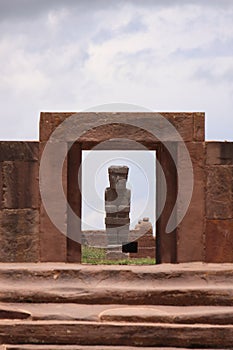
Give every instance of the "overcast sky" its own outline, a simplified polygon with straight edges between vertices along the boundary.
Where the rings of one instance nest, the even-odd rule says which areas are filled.
[[[206,135],[208,140],[233,140],[233,0],[92,0],[0,0],[0,99],[1,113],[0,140],[39,140],[39,112],[44,111],[82,111],[99,105],[115,103],[136,105],[154,111],[204,111],[206,115]],[[103,204],[98,198],[103,199],[104,188],[108,185],[107,166],[117,161],[113,156],[111,163],[106,155],[99,159],[99,164],[106,162],[102,171],[102,177],[98,175],[98,163],[95,169],[86,163],[86,173],[89,180],[90,175],[100,182],[96,187],[97,209],[93,211],[93,197],[88,197],[88,185],[85,193],[90,205],[83,203],[85,223],[103,227],[104,214],[99,215]],[[154,202],[154,190],[148,187],[148,181],[153,180],[154,168],[153,160],[141,166],[141,157],[136,163],[142,178],[140,184],[142,192],[133,191],[133,210],[141,209],[146,199],[150,205],[150,210],[140,213],[140,217],[151,216],[153,222]],[[122,157],[120,165],[129,165],[136,171],[132,162],[136,160],[129,155]],[[149,189],[152,194],[150,198],[140,196]],[[135,183],[135,179],[130,178],[131,185]]]
[[[1,115],[0,139],[38,139],[38,123],[40,111],[81,111],[96,105],[108,103],[126,103],[135,104],[156,111],[205,111],[207,120],[207,139],[233,140],[233,118],[233,1],[219,0],[131,0],[87,0],[0,0],[0,93]]]

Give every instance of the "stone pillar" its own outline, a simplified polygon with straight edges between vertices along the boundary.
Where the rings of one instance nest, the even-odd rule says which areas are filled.
[[[128,167],[124,166],[112,166],[108,169],[109,175],[110,187],[106,188],[105,193],[105,204],[106,216],[105,221],[106,227],[106,231],[108,243],[108,248],[113,249],[117,247],[122,247],[122,243],[127,243],[129,238],[129,229],[130,221],[129,217],[130,207],[130,200],[131,194],[130,190],[126,188],[126,183],[128,175]]]

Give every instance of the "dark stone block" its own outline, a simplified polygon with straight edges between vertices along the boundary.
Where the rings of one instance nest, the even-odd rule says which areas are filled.
[[[38,161],[39,157],[39,142],[23,141],[1,141],[0,144],[0,161],[14,161],[18,160],[25,161]]]
[[[131,242],[127,243],[124,243],[122,246],[122,252],[125,253],[137,253],[138,251],[138,242]]]

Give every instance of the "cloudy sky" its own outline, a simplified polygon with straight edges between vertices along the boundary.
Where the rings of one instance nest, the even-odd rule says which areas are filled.
[[[1,115],[0,140],[37,140],[39,136],[39,111],[82,111],[99,105],[115,103],[136,105],[154,111],[204,111],[206,115],[206,135],[208,140],[233,140],[233,0],[228,0],[0,0],[0,95]],[[84,208],[91,221],[95,223],[96,217],[91,219],[93,212],[90,208]],[[148,170],[152,177],[154,169],[143,165],[140,174]],[[106,155],[98,161],[109,165],[109,159]],[[102,188],[107,185],[106,167]],[[133,158],[129,155],[126,164],[132,164]],[[138,202],[133,205],[141,207],[139,193]]]
[[[207,120],[207,139],[233,140],[233,120],[233,0],[219,0],[87,0],[0,0],[0,89],[1,117],[0,139],[38,139],[38,123],[40,111],[77,111],[84,110],[93,106],[108,103],[124,103],[135,104],[156,111],[205,111]]]

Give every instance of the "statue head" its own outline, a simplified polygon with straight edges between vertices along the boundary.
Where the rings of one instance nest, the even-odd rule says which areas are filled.
[[[110,187],[114,189],[119,188],[121,189],[126,188],[126,183],[128,175],[129,168],[126,166],[110,166],[108,169],[109,175]]]

